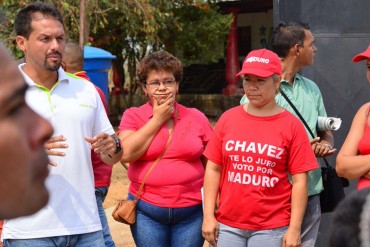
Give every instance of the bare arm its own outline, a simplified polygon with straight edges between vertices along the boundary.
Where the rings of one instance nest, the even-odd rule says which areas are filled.
[[[218,195],[218,192],[221,175],[222,167],[208,160],[206,166],[206,170],[204,180],[204,213],[202,229],[202,235],[212,246],[216,246],[216,242],[218,237],[218,223],[215,217],[215,213],[216,199]]]
[[[351,179],[358,178],[370,172],[370,155],[359,155],[358,150],[358,145],[361,138],[364,132],[364,128],[365,124],[368,124],[367,113],[370,103],[367,103],[360,108],[356,114],[354,118],[349,132],[338,154],[336,161],[336,170],[339,176],[345,177]]]
[[[141,157],[149,147],[153,139],[161,127],[155,118],[151,118],[143,127],[136,131],[129,130],[123,131],[119,133],[119,138],[121,139],[123,147],[124,147],[125,151],[121,159],[121,163],[126,163],[130,162],[135,161]]]
[[[300,246],[301,242],[301,226],[306,208],[308,198],[307,179],[307,172],[303,173],[299,173],[292,176],[292,185],[291,214],[290,223],[287,231],[283,239],[283,247],[296,247]]]

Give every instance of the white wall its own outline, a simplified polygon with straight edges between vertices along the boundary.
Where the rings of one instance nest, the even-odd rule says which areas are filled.
[[[260,43],[260,28],[262,25],[266,28],[265,33],[265,37],[266,41],[268,41],[270,30],[273,26],[273,13],[272,9],[266,12],[250,13],[242,14],[238,14],[237,19],[237,21],[238,27],[249,26],[251,26],[252,38],[252,50],[262,48],[261,44]],[[244,58],[245,57],[240,57],[241,62]]]

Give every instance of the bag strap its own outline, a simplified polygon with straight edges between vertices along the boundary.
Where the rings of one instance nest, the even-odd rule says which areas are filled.
[[[144,177],[137,193],[134,200],[136,204],[138,200],[143,188],[145,183],[148,176],[161,159],[162,158],[170,143],[172,139],[173,135],[173,133],[178,114],[179,111],[177,107],[176,111],[176,115],[174,123],[173,130],[171,131],[170,131],[168,139],[166,144],[165,147],[161,153],[153,163],[149,169],[146,173]]]
[[[311,134],[312,138],[315,138],[315,136],[312,131],[309,127],[307,123],[303,117],[291,101],[283,91],[280,87],[280,90],[279,90],[282,96],[283,96],[293,109],[297,115],[300,119],[303,124],[304,124],[306,128],[309,132]]]
[[[313,139],[315,136],[305,120],[298,110],[287,96],[280,87],[279,91],[281,94],[293,109],[297,115],[299,117],[301,121],[309,132]],[[325,163],[326,167],[331,167],[329,163],[328,162],[325,157],[322,157]]]

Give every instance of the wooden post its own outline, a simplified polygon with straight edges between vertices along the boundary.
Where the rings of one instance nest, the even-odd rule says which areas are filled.
[[[225,77],[227,85],[223,90],[223,95],[231,95],[235,94],[236,90],[237,90],[238,86],[239,77],[236,77],[236,75],[239,71],[238,47],[237,38],[238,38],[237,29],[237,20],[238,8],[229,8],[228,12],[233,14],[233,20],[228,37],[228,42],[226,50],[226,58]]]

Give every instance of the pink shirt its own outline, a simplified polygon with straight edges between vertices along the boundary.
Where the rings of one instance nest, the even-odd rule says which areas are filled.
[[[360,140],[358,146],[358,150],[361,155],[366,155],[370,154],[370,127],[366,121],[363,135]],[[357,188],[358,190],[370,187],[370,179],[369,179],[365,177],[360,177],[358,183]],[[369,109],[367,117],[369,117],[370,111]]]
[[[140,199],[157,206],[178,208],[192,206],[202,203],[200,190],[203,184],[204,168],[200,158],[209,139],[212,132],[212,128],[206,116],[195,108],[187,108],[175,102],[175,113],[178,109],[178,116],[176,121],[172,140],[169,146],[161,160],[149,175],[142,193]],[[128,171],[128,176],[131,182],[129,192],[135,195],[146,172],[161,153],[165,146],[169,136],[168,128],[164,124],[154,138],[147,151],[136,162],[131,162]],[[136,131],[145,125],[152,116],[152,107],[149,102],[139,107],[133,107],[126,110],[123,114],[119,128],[119,131],[130,130]]]

